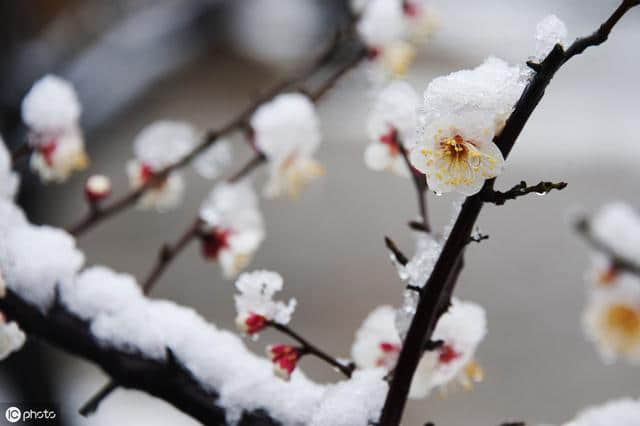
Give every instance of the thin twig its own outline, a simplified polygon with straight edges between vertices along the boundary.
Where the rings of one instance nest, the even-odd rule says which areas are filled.
[[[585,217],[576,222],[575,227],[577,231],[590,246],[596,250],[603,253],[608,257],[612,267],[616,270],[628,272],[638,276],[640,276],[640,265],[631,260],[624,257],[624,255],[617,253],[615,249],[599,239],[593,234],[590,223]]]
[[[287,326],[272,321],[268,321],[267,325],[279,331],[297,341],[301,346],[301,354],[311,354],[323,360],[341,372],[347,377],[351,377],[352,374],[355,368],[355,364],[351,363],[345,365],[316,346],[314,345]]]
[[[561,190],[567,187],[567,182],[560,182],[556,183],[550,182],[542,182],[529,187],[525,181],[521,181],[521,182],[505,192],[493,190],[483,192],[485,202],[489,202],[498,205],[503,205],[508,200],[513,200],[519,197],[532,193],[543,195],[548,193],[553,190]]]
[[[444,246],[431,274],[424,287],[400,354],[379,422],[383,426],[397,426],[401,422],[413,375],[422,355],[423,343],[430,339],[438,319],[446,310],[457,280],[452,279],[462,257],[475,223],[484,203],[484,192],[493,190],[495,179],[487,180],[481,192],[466,199],[449,237]],[[526,123],[543,96],[546,88],[555,74],[567,60],[585,50],[588,46],[597,45],[606,40],[611,29],[627,11],[638,4],[640,0],[625,0],[604,24],[592,35],[578,40],[565,52],[560,45],[556,45],[545,59],[539,65],[534,75],[516,104],[502,131],[494,140],[505,158],[507,158]]]
[[[407,264],[409,260],[397,246],[390,238],[385,236],[384,241],[385,239],[385,244],[389,251],[394,255],[397,262],[403,266]]]
[[[117,389],[118,385],[112,381],[107,383],[91,398],[77,411],[83,416],[86,417],[95,412],[103,399]]]
[[[417,197],[420,214],[422,221],[418,226],[414,226],[417,222],[410,222],[409,225],[412,229],[430,233],[431,229],[428,218],[427,207],[426,192],[428,188],[426,182],[425,176],[416,170],[411,164],[408,155],[408,153],[401,140],[400,142],[399,140],[398,147],[410,174],[411,174],[415,190],[416,190]]]

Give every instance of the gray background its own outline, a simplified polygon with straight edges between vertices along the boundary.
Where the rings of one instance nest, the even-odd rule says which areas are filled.
[[[639,10],[625,18],[604,47],[592,49],[569,63],[554,80],[515,148],[497,187],[506,188],[520,181],[565,180],[569,188],[543,197],[531,196],[501,207],[486,206],[478,223],[491,239],[469,248],[457,295],[480,303],[487,309],[489,333],[476,354],[487,376],[474,390],[409,403],[403,424],[414,425],[433,420],[437,425],[494,425],[510,419],[559,423],[568,419],[583,406],[626,395],[638,397],[639,370],[623,363],[605,367],[581,332],[580,317],[585,298],[583,278],[590,254],[570,229],[568,214],[577,209],[592,211],[607,200],[626,199],[638,206],[638,186],[640,86]],[[367,314],[379,304],[400,304],[401,286],[383,246],[382,235],[390,235],[409,253],[414,245],[405,223],[417,214],[413,191],[409,180],[367,170],[361,160],[366,140],[364,126],[369,100],[363,70],[352,72],[319,106],[325,138],[318,155],[328,171],[297,201],[261,201],[267,225],[267,238],[250,267],[278,270],[285,278],[285,297],[294,296],[300,301],[292,326],[335,355],[348,356],[354,332]],[[108,124],[94,132],[90,141],[91,171],[112,175],[116,194],[126,190],[124,168],[134,135],[150,121],[164,118],[185,119],[204,129],[222,124],[241,108],[261,89],[276,81],[282,70],[222,52],[215,52],[162,79]],[[555,13],[567,22],[571,38],[592,31],[616,5],[616,1],[436,1],[442,25],[433,42],[423,49],[409,79],[421,93],[433,77],[476,65],[492,53],[513,63],[525,61],[533,49],[534,24],[548,13]],[[191,221],[211,184],[188,171],[188,190],[182,210],[162,214],[127,211],[79,239],[90,264],[102,264],[143,277],[152,264],[161,243],[175,239]],[[154,295],[191,306],[221,327],[233,328],[233,283],[222,280],[217,265],[202,261],[195,243],[179,257],[157,285]],[[118,390],[89,421],[76,417],[77,424],[194,424],[192,420],[162,402],[135,391]],[[68,226],[85,212],[80,191],[86,174],[75,176],[67,186],[31,189],[41,208],[34,220]],[[60,354],[56,381],[71,413],[107,378],[95,366]],[[432,221],[440,228],[449,222],[453,196],[428,197]],[[319,381],[333,381],[341,377],[312,358],[303,360],[301,369]],[[258,351],[279,337],[267,332],[254,347]],[[234,163],[241,165],[250,154],[238,143]],[[255,173],[256,186],[261,187],[265,174]]]

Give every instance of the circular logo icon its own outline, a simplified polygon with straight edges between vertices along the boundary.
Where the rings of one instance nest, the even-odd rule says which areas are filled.
[[[21,410],[18,408],[13,406],[6,409],[5,416],[6,420],[11,423],[15,423],[21,420]]]

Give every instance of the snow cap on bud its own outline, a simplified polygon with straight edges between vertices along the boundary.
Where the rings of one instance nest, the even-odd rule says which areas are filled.
[[[94,203],[102,200],[106,198],[110,195],[112,186],[109,177],[102,175],[91,175],[87,180],[85,184],[85,195],[88,201]]]
[[[239,331],[243,333],[248,335],[252,335],[261,331],[266,327],[267,323],[267,319],[262,315],[251,313],[239,313],[236,318],[236,325]]]
[[[266,351],[267,355],[272,361],[274,365],[274,373],[278,376],[285,380],[289,380],[292,373],[295,368],[300,357],[300,350],[297,348],[290,345],[280,344],[276,344],[267,346]]]
[[[67,81],[59,77],[52,75],[46,75],[35,83],[22,101],[22,117],[24,121],[33,131],[42,132],[65,129],[76,125],[81,112],[81,107],[74,89],[72,85]]]

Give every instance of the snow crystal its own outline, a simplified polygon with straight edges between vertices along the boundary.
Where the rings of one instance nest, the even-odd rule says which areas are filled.
[[[76,125],[81,112],[81,107],[74,89],[70,83],[59,77],[52,75],[47,75],[35,83],[22,101],[22,117],[25,123],[35,131],[48,131],[64,129],[68,127]]]
[[[501,128],[522,93],[527,82],[523,75],[521,67],[509,66],[507,62],[495,57],[489,57],[484,63],[472,70],[461,70],[433,80],[429,85],[424,94],[424,113],[421,119],[426,126],[436,117],[472,111],[484,111],[492,115],[495,121],[497,133]]]
[[[386,373],[384,369],[371,369],[362,371],[355,371],[351,380],[342,382],[328,387],[319,408],[311,418],[310,426],[349,426],[363,424],[364,419],[371,421],[377,420],[381,411],[388,388],[388,384],[382,379]]]
[[[593,233],[596,238],[611,248],[617,255],[626,259],[640,259],[640,216],[635,209],[623,202],[614,202],[607,205],[603,206],[593,219],[591,224]]]
[[[220,176],[225,169],[232,163],[232,152],[231,143],[226,140],[218,140],[201,154],[197,156],[193,163],[195,169],[199,175],[207,179],[214,179]]]
[[[567,46],[567,42],[568,32],[565,24],[555,15],[548,15],[537,24],[535,38],[536,39],[535,58],[541,61],[548,55],[556,44],[560,44],[563,48]]]
[[[0,198],[13,199],[19,187],[19,178],[18,174],[12,171],[11,156],[5,145],[5,144],[1,136],[0,139]]]
[[[195,130],[190,124],[182,122],[165,120],[163,121],[157,121],[144,128],[136,137],[134,143],[134,152],[136,159],[148,166],[154,171],[159,171],[168,166],[180,160],[192,150],[196,142],[196,135]]]
[[[408,284],[417,287],[423,287],[428,279],[438,259],[442,247],[441,243],[434,238],[431,234],[423,233],[419,247],[419,249],[416,253],[405,266],[405,270],[408,275]]]

